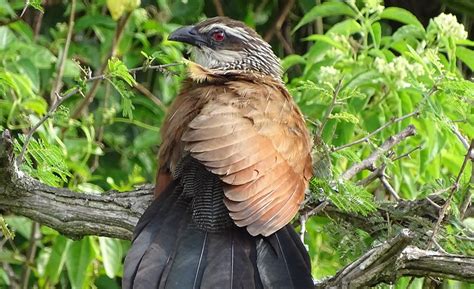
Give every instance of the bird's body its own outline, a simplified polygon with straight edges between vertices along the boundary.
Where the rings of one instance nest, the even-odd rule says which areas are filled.
[[[174,39],[196,45],[195,59],[200,63],[188,63],[189,76],[169,111],[161,131],[163,142],[160,148],[156,194],[157,198],[147,210],[137,226],[132,247],[125,262],[123,288],[166,288],[170,289],[205,288],[285,288],[304,289],[313,288],[307,252],[289,223],[296,213],[303,199],[311,173],[310,140],[302,115],[281,81],[278,61],[267,44],[253,31],[239,22],[225,18],[212,18],[190,28],[183,28],[174,33]],[[260,49],[258,55],[239,47],[239,41]],[[264,59],[259,67],[258,58]]]

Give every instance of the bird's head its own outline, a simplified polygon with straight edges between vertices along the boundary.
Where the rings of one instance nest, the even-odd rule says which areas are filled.
[[[226,17],[214,17],[201,22],[195,25],[182,27],[173,32],[167,39],[187,43],[192,45],[192,57],[195,62],[207,68],[219,70],[236,70],[256,72],[274,77],[280,80],[282,72],[279,59],[273,52],[271,46],[266,42],[252,29],[247,26],[243,23]]]

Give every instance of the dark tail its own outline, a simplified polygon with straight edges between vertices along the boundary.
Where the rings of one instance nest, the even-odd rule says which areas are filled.
[[[125,260],[123,281],[122,285],[123,289],[152,289],[156,288],[177,289],[255,289],[259,288],[284,289],[301,289],[314,288],[311,274],[309,257],[303,245],[292,227],[288,225],[269,237],[253,237],[244,230],[235,226],[218,233],[211,233],[197,228],[192,219],[192,214],[186,203],[181,200],[176,192],[176,187],[173,183],[146,211],[136,226],[132,246]]]

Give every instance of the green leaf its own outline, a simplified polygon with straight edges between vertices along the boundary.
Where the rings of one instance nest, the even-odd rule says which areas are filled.
[[[314,7],[307,13],[304,16],[292,31],[293,33],[304,25],[313,21],[320,17],[343,15],[354,17],[356,15],[355,11],[343,2],[325,2],[320,5]]]
[[[124,82],[119,80],[112,80],[111,82],[114,87],[121,96],[121,102],[122,112],[123,116],[130,118],[128,119],[133,119],[133,111],[134,107],[131,98],[134,95],[125,86]]]
[[[99,244],[103,262],[106,274],[109,278],[113,278],[120,274],[121,264],[123,255],[122,246],[119,240],[110,238],[103,237],[99,237]]]
[[[31,236],[31,220],[25,217],[17,216],[8,216],[4,218],[6,222],[13,231],[14,231],[15,235],[17,235],[21,236],[26,239],[29,240]]]
[[[23,165],[30,173],[34,177],[39,179],[46,184],[53,186],[60,186],[62,182],[66,182],[71,175],[68,170],[63,153],[59,147],[48,143],[41,139],[37,139],[31,138],[25,155],[25,162]],[[20,135],[19,139],[15,141],[15,149],[20,152],[25,139],[25,135]],[[33,167],[35,163],[37,167]]]
[[[87,288],[86,283],[89,273],[91,264],[95,257],[91,242],[91,237],[86,237],[83,239],[72,243],[68,251],[67,256],[66,264],[68,276],[71,284],[72,289],[80,289]]]
[[[376,23],[373,23],[371,27],[372,27],[373,35],[372,34],[373,39],[372,39],[375,45],[375,47],[379,47],[380,46],[381,36],[382,35],[381,26],[379,22],[374,22]]]
[[[63,236],[59,235],[54,239],[54,243],[52,246],[48,261],[45,267],[42,277],[50,282],[51,285],[56,285],[59,281],[59,277],[66,261],[66,257],[68,256],[68,252],[72,241]]]
[[[354,33],[359,32],[363,29],[362,28],[361,26],[356,20],[352,19],[347,19],[343,21],[338,23],[333,26],[327,31],[326,35],[334,34],[338,34],[346,36],[348,36]]]
[[[368,192],[363,188],[355,185],[349,182],[341,182],[336,185],[336,188],[326,180],[313,178],[310,182],[311,191],[317,194],[321,192],[336,206],[343,211],[361,214],[365,216],[371,212],[375,211],[377,207],[373,199],[373,195]]]
[[[44,10],[42,6],[41,5],[42,0],[29,0],[27,3],[35,9],[43,13],[44,13]]]
[[[25,109],[30,110],[37,114],[42,116],[46,113],[46,109],[48,105],[44,99],[45,98],[37,97],[32,97],[34,98],[29,98],[27,99],[23,102],[21,104]]]
[[[474,51],[470,49],[464,47],[458,46],[456,49],[456,56],[463,62],[473,71],[474,71]]]
[[[304,40],[309,41],[319,41],[327,43],[343,51],[347,50],[346,49],[342,44],[336,41],[332,38],[326,35],[316,34],[314,34],[304,38]]]
[[[285,72],[287,70],[291,67],[298,64],[304,64],[306,63],[306,59],[303,57],[299,55],[294,54],[286,57],[282,60],[282,67]]]
[[[5,50],[16,38],[12,31],[6,26],[0,26],[0,50]]]
[[[15,235],[14,232],[13,232],[8,228],[8,224],[6,223],[4,218],[0,215],[0,231],[2,234],[4,238],[9,239],[13,239]]]
[[[458,40],[456,41],[456,45],[469,46],[474,47],[474,41],[468,39],[464,39],[462,40]]]
[[[125,81],[129,86],[133,86],[136,82],[132,75],[129,73],[128,69],[123,62],[119,60],[120,59],[114,57],[114,58],[109,59],[108,64],[108,75],[119,78]]]
[[[405,9],[397,7],[387,7],[379,16],[383,19],[387,19],[397,21],[402,23],[409,24],[416,26],[424,30],[424,29],[423,25],[419,22],[415,15],[414,15],[409,11]]]
[[[340,113],[336,113],[329,115],[329,119],[333,119],[347,122],[355,124],[359,123],[359,119],[354,115],[350,113],[346,112],[338,112]]]
[[[0,0],[0,15],[3,16],[14,16],[15,14],[14,10],[11,7],[8,3],[8,1],[4,0]]]

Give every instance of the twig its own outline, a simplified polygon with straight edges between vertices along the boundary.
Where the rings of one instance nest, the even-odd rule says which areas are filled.
[[[378,159],[392,148],[408,137],[415,135],[416,131],[415,127],[413,125],[409,125],[409,126],[396,135],[390,137],[376,150],[366,159],[360,162],[353,165],[340,176],[340,179],[347,180],[351,178],[361,171],[375,166],[375,161]]]
[[[342,87],[342,83],[343,79],[342,77],[338,82],[336,86],[333,91],[333,96],[330,104],[326,110],[326,111],[321,122],[321,124],[316,134],[318,138],[320,138],[325,127],[334,108],[336,104],[337,100],[337,98]]]
[[[364,179],[361,180],[356,183],[356,185],[361,186],[366,186],[368,185],[377,179],[381,178],[380,177],[384,172],[386,168],[386,164],[384,163],[381,164],[381,165],[371,172],[371,174]]]
[[[22,18],[24,15],[26,11],[30,5],[30,1],[28,0],[26,0],[25,6],[24,7],[19,17],[20,18]]]
[[[471,157],[471,172],[470,183],[466,193],[462,202],[461,203],[459,211],[460,211],[460,216],[461,220],[464,219],[466,213],[471,203],[472,192],[474,189],[474,158]]]
[[[406,157],[407,157],[411,156],[409,155],[416,151],[420,149],[421,149],[421,145],[419,145],[417,146],[406,153],[403,154],[392,159],[392,161],[396,161]]]
[[[287,3],[286,4],[281,11],[281,12],[277,19],[273,24],[270,30],[265,34],[264,39],[266,42],[270,42],[270,41],[273,37],[276,31],[280,31],[283,24],[288,16],[289,13],[295,2],[295,0],[289,0],[285,2]]]
[[[40,13],[36,13],[36,17],[34,25],[34,31],[33,40],[35,43],[40,33],[41,28],[43,20],[44,14],[45,13],[38,12]]]
[[[381,177],[384,173],[386,168],[386,165],[387,164],[383,163],[373,171],[372,172],[369,176],[364,179],[361,180],[356,183],[359,186],[366,186],[373,182],[375,180]],[[408,152],[394,158],[392,158],[392,161],[396,161],[408,156],[415,151],[421,149],[421,145],[420,145],[409,151]]]
[[[214,5],[216,9],[217,15],[220,16],[225,16],[224,10],[223,9],[222,4],[220,0],[213,0]]]
[[[52,89],[50,94],[50,98],[53,102],[57,93],[59,93],[60,88],[62,85],[62,79],[64,72],[67,57],[72,37],[72,34],[74,26],[75,16],[76,4],[76,0],[71,0],[71,8],[66,39],[66,41],[62,53],[61,57],[58,64],[57,74],[52,86]]]
[[[279,30],[275,32],[275,33],[277,37],[283,46],[284,49],[287,54],[294,54],[295,52],[291,44],[283,35],[280,30]]]
[[[147,97],[152,101],[164,111],[166,112],[167,108],[159,98],[157,97],[144,86],[137,82],[134,85],[135,88],[141,93]]]
[[[457,126],[456,126],[453,122],[450,127],[451,130],[456,136],[466,149],[470,148],[469,147],[469,144],[467,139],[462,135]]]
[[[473,138],[465,156],[459,172],[455,180],[455,181],[451,187],[450,193],[443,206],[442,207],[435,225],[430,239],[427,244],[426,248],[430,248],[435,240],[437,234],[440,228],[441,224],[450,205],[452,199],[454,195],[457,191],[459,187],[459,182],[467,164],[468,160],[474,160],[474,159],[471,155],[474,150],[474,140]]]
[[[421,113],[420,112],[419,110],[416,110],[403,116],[397,118],[393,118],[382,126],[370,133],[366,136],[360,139],[350,143],[342,145],[343,146],[336,147],[331,150],[334,152],[339,151],[352,146],[368,141],[371,137],[377,134],[389,126],[402,121],[413,116],[417,116]]]
[[[18,157],[18,164],[22,163],[24,159],[24,155],[26,151],[28,145],[32,136],[36,131],[45,121],[51,117],[59,106],[66,100],[80,91],[80,87],[76,87],[68,92],[65,96],[61,96],[56,92],[56,97],[49,110],[47,114],[42,118],[31,128],[26,137],[23,145],[22,150]],[[171,64],[157,65],[146,67],[139,67],[130,69],[129,72],[134,72],[141,71],[147,69],[154,69],[162,71],[164,69],[168,67],[174,66],[181,65],[180,63],[169,63]],[[99,75],[85,79],[85,82],[95,81],[99,81],[105,79],[108,77],[104,74]],[[160,101],[161,105],[157,103],[160,107],[166,110],[166,108]]]
[[[25,153],[26,153],[27,148],[32,136],[41,125],[48,119],[54,115],[54,113],[59,106],[60,105],[66,100],[81,90],[78,88],[74,88],[65,95],[61,97],[58,93],[55,100],[46,114],[30,129],[24,141],[21,152],[20,153],[17,160],[18,164],[20,164],[23,162]]]
[[[101,66],[98,72],[99,75],[103,75],[107,67],[108,60],[116,54],[116,49],[121,39],[127,22],[131,14],[127,12],[120,20],[117,24],[117,26],[113,40],[111,49],[108,54]],[[92,102],[98,89],[101,78],[95,78],[91,88],[85,97],[72,114],[71,118],[75,119],[79,117],[84,109]]]
[[[24,268],[21,277],[22,283],[20,288],[25,289],[27,289],[29,284],[29,279],[31,271],[31,267],[33,264],[36,255],[37,247],[38,240],[41,238],[40,230],[40,226],[37,222],[33,222],[29,241],[30,243],[27,254],[26,255],[26,259],[24,264]]]
[[[395,190],[390,184],[387,179],[386,175],[383,172],[382,174],[379,178],[382,184],[385,188],[392,196],[397,202],[401,199],[400,198],[398,194]]]

